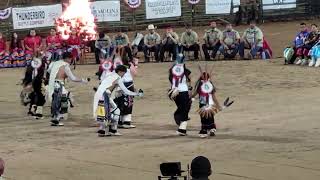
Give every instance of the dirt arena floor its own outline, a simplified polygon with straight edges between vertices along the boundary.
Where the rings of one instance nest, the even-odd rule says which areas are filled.
[[[156,64],[140,64],[140,76],[136,78],[136,87],[141,88],[145,91],[145,98],[135,99],[134,114],[133,119],[138,128],[130,130],[120,130],[125,136],[119,137],[98,138],[92,117],[92,98],[94,94],[92,87],[97,85],[97,80],[92,81],[87,85],[69,83],[68,87],[76,96],[76,107],[71,110],[70,119],[65,123],[65,127],[57,128],[49,126],[49,110],[46,106],[46,118],[42,120],[36,120],[25,116],[27,110],[19,104],[18,96],[21,87],[17,85],[23,74],[24,69],[0,69],[1,82],[0,107],[0,155],[6,162],[5,178],[9,180],[125,180],[133,179],[146,180],[156,179],[160,173],[159,163],[169,161],[181,161],[185,170],[195,156],[202,155],[207,156],[213,164],[213,174],[210,179],[220,180],[318,180],[320,176],[320,78],[320,69],[291,66],[283,66],[281,58],[270,61],[230,61],[208,62],[209,68],[213,63],[215,72],[215,83],[218,89],[217,94],[220,101],[229,96],[236,101],[230,108],[216,116],[218,127],[217,136],[206,139],[199,139],[197,135],[200,127],[199,117],[196,112],[198,101],[194,102],[190,114],[189,137],[177,137],[175,133],[176,127],[173,120],[174,103],[169,101],[166,95],[168,86],[167,73],[170,63]],[[284,46],[290,42],[296,31],[298,22],[265,24],[262,28],[276,53],[279,57]],[[96,70],[96,65],[79,66],[75,73],[84,77],[92,77]],[[197,62],[188,62],[187,65],[192,71],[193,82],[198,77]],[[199,63],[204,65],[203,61]]]

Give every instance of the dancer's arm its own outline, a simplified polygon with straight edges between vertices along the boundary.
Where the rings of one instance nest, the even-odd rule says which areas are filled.
[[[85,83],[89,82],[87,80],[76,77],[72,72],[69,65],[66,65],[65,68],[65,72],[67,76],[71,81],[76,82],[80,82]]]
[[[120,88],[124,93],[125,94],[131,96],[138,96],[139,94],[140,93],[133,92],[127,89],[124,84],[122,80],[123,79],[120,79],[117,81]]]

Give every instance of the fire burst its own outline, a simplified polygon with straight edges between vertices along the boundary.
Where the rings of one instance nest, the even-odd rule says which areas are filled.
[[[76,29],[78,33],[85,41],[89,40],[94,39],[97,33],[96,30],[95,19],[91,11],[90,4],[87,0],[70,0],[70,2],[68,6],[61,16],[61,17],[56,20],[57,31],[60,32],[63,39],[68,39],[70,35],[72,29]]]

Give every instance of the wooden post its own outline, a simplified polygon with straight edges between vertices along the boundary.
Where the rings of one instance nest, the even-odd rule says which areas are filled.
[[[136,11],[135,10],[137,9],[132,9],[133,11],[133,22],[132,20],[133,24],[133,30],[136,31]]]
[[[194,22],[195,8],[194,10],[195,5],[193,3],[192,6],[192,10],[191,23],[191,27],[193,27],[194,23]]]

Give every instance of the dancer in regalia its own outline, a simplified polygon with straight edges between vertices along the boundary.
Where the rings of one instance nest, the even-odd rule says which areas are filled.
[[[119,128],[123,128],[128,129],[137,127],[132,124],[132,118],[133,104],[134,96],[130,96],[122,92],[123,91],[119,88],[118,87],[119,95],[121,95],[114,100],[120,110],[120,115],[121,115],[118,126]],[[136,76],[137,72],[138,59],[134,59],[134,61],[130,62],[129,63],[125,57],[123,63],[127,68],[126,72],[122,78],[122,80],[126,88],[131,91],[135,91],[134,84],[134,76]]]
[[[191,72],[188,68],[187,70],[185,63],[184,65],[184,57],[182,53],[177,53],[176,63],[170,68],[169,73],[169,80],[171,84],[171,89],[170,89],[168,94],[170,99],[175,101],[177,108],[177,109],[174,114],[174,118],[176,123],[179,127],[178,126],[177,134],[183,136],[187,135],[187,122],[189,119],[189,114],[188,116],[191,106],[192,103],[191,98],[191,93],[192,89],[191,84],[191,80],[190,76]]]
[[[46,73],[45,68],[46,67],[45,62],[42,57],[41,58],[38,51],[34,56],[29,66],[27,67],[24,79],[23,80],[23,90],[21,94],[21,99],[23,104],[26,105],[30,103],[28,114],[33,116],[37,119],[39,119],[43,117],[43,107],[46,101],[45,98],[45,77]]]
[[[51,63],[47,71],[50,74],[48,90],[48,98],[51,103],[51,112],[52,116],[51,125],[54,126],[62,126],[64,125],[61,121],[67,118],[68,110],[69,106],[73,107],[72,103],[72,99],[70,93],[65,87],[65,79],[69,78],[68,79],[74,82],[87,83],[91,79],[87,78],[79,78],[74,75],[71,70],[70,67],[69,63],[64,61],[66,54],[62,59],[62,55],[58,55],[58,60]]]
[[[202,69],[199,65],[200,73],[201,73],[200,77],[197,81],[194,90],[193,97],[194,97],[199,94],[199,108],[198,112],[200,116],[201,120],[201,129],[198,135],[202,138],[208,137],[208,135],[213,136],[215,136],[216,129],[217,129],[215,121],[214,115],[223,109],[230,106],[233,102],[229,102],[229,98],[226,99],[223,108],[220,104],[216,96],[216,89],[212,81],[212,71],[208,74],[207,69],[203,72]]]
[[[107,75],[103,80],[97,90],[94,97],[93,110],[93,117],[100,125],[98,132],[99,136],[108,136],[113,135],[117,136],[121,135],[117,130],[120,117],[120,110],[114,101],[115,97],[119,97],[117,87],[119,87],[124,94],[131,96],[143,96],[142,90],[139,90],[139,92],[133,92],[127,89],[123,82],[122,78],[127,71],[126,67],[122,65],[118,65],[115,70],[115,71]]]

